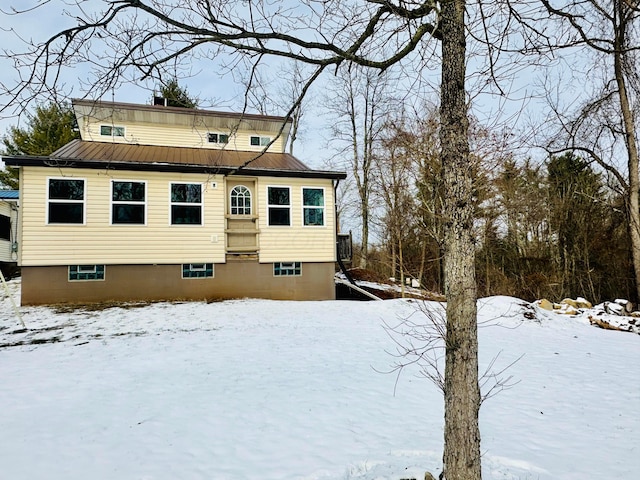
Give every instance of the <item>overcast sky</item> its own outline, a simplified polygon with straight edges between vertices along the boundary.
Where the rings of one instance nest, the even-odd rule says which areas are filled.
[[[74,19],[65,13],[62,6],[69,2],[62,0],[0,0],[0,49],[4,51],[24,51],[24,44],[20,43],[17,35],[40,42],[57,32],[75,23]],[[473,96],[474,112],[483,124],[490,126],[493,122],[501,128],[508,123],[511,127],[522,120],[524,115],[516,117],[514,112],[519,112],[524,106],[530,110],[527,114],[538,115],[542,108],[531,108],[535,102],[529,97],[535,80],[532,72],[522,71],[515,74],[501,86],[509,94],[501,97],[496,95]],[[190,95],[200,100],[200,107],[228,111],[239,111],[243,106],[244,88],[227,75],[222,78],[213,61],[199,65],[194,65],[192,78],[179,79],[181,86],[186,87]],[[331,157],[330,132],[331,119],[322,113],[321,106],[308,110],[303,122],[303,129],[295,148],[295,155],[314,168],[325,168],[324,162]],[[150,102],[154,83],[142,86],[130,85],[111,91],[101,99],[144,104]],[[79,79],[87,77],[88,69],[81,65],[66,73],[65,86],[72,89],[71,97],[97,98],[81,90]],[[10,87],[18,78],[10,58],[0,58],[0,83]],[[438,68],[432,70],[435,80],[426,80],[421,88],[425,96],[434,95],[430,100],[437,100],[437,92],[430,93],[429,88],[437,88]],[[9,126],[17,124],[17,118],[5,118],[15,111],[11,109],[0,117],[0,134],[4,134]],[[42,7],[19,15],[10,15],[10,5],[16,5],[25,8],[45,2]],[[480,50],[474,60],[470,59],[468,68],[470,89],[474,88],[474,61],[485,61]],[[309,96],[320,106],[323,102],[323,83],[315,86]],[[103,7],[103,1],[95,0],[81,3],[86,10],[87,5]],[[272,75],[275,81],[285,77],[276,70]],[[7,98],[0,93],[0,105],[6,105]],[[476,85],[486,83],[486,78],[478,77]],[[284,114],[284,111],[269,111],[270,114]],[[417,76],[427,75],[423,69]],[[278,85],[268,85],[274,90]]]

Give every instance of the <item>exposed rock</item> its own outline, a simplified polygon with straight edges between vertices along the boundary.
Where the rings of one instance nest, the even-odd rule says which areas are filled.
[[[579,308],[577,303],[576,300],[574,300],[570,298],[565,298],[559,303],[563,304],[568,305],[576,309]]]
[[[435,477],[429,472],[425,472],[424,480],[435,480]]]
[[[577,308],[581,308],[590,309],[593,307],[592,303],[582,297],[578,297],[576,300]]]
[[[578,315],[579,313],[578,309],[574,307],[574,306],[570,304],[562,303],[558,313],[564,314],[567,315]]]
[[[548,300],[546,299],[542,299],[537,301],[536,300],[536,304],[539,308],[550,311],[554,309],[554,305]]]

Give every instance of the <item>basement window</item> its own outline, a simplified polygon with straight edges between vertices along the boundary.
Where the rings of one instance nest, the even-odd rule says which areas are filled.
[[[100,136],[122,137],[126,136],[125,135],[125,127],[121,126],[101,125],[100,128]]]
[[[68,267],[68,281],[81,281],[100,280],[104,280],[105,276],[105,265],[72,265]]]
[[[266,146],[271,142],[271,138],[269,137],[255,136],[251,136],[250,139],[250,144],[253,146]]]
[[[189,264],[182,264],[182,279],[191,278],[210,278],[214,277],[214,267],[212,263],[193,263]]]
[[[301,262],[278,262],[274,264],[274,276],[301,276]]]

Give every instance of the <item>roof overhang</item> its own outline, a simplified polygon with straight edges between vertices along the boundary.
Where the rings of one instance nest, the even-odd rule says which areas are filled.
[[[157,172],[201,173],[225,175],[242,175],[305,178],[322,178],[339,180],[347,177],[345,172],[317,170],[311,169],[291,155],[284,153],[267,153],[172,147],[166,147],[90,142],[74,140],[49,156],[12,156],[2,157],[8,166],[23,167],[81,168]]]
[[[16,167],[32,167],[73,168],[154,172],[201,173],[215,175],[225,175],[260,176],[277,177],[326,179],[341,180],[346,178],[346,172],[314,170],[297,171],[263,168],[218,166],[160,163],[132,163],[115,161],[107,163],[99,161],[60,159],[45,157],[34,157],[20,156],[18,157],[3,157],[4,162],[8,165]]]

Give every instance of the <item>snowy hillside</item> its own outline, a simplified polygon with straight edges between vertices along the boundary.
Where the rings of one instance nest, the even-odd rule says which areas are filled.
[[[397,376],[380,373],[393,367],[395,345],[383,326],[421,319],[417,301],[393,300],[382,302],[298,302],[242,300],[213,303],[163,303],[96,310],[57,311],[44,307],[20,309],[28,330],[23,329],[4,293],[0,293],[0,477],[10,479],[132,479],[301,479],[310,480],[423,478],[425,470],[440,474],[443,429],[442,396],[435,386],[410,369]],[[480,357],[484,368],[497,356],[496,371],[518,360],[504,375],[518,383],[482,404],[481,423],[484,479],[532,480],[637,479],[640,473],[640,336],[595,328],[585,320],[522,306],[516,298],[496,297],[480,301]],[[8,283],[17,300],[19,280]]]

